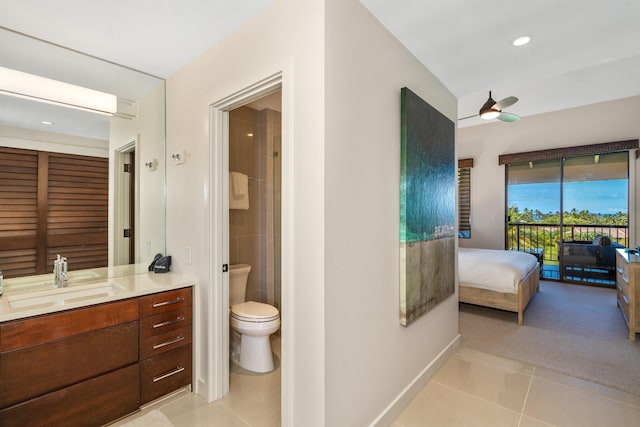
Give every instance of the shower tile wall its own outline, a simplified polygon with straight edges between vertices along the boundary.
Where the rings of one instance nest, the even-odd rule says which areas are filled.
[[[230,112],[229,119],[230,132],[229,157],[229,170],[239,172],[249,175],[249,210],[229,210],[229,236],[230,264],[249,263],[252,267],[247,287],[247,300],[259,301],[274,304],[275,300],[274,277],[274,190],[273,179],[274,139],[280,136],[280,113],[269,109],[258,111],[245,106]]]

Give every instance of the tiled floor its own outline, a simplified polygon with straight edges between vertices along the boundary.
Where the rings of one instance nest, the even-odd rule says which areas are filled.
[[[602,386],[565,376],[549,370],[474,351],[461,347],[395,421],[392,427],[441,426],[500,426],[523,427],[550,426],[640,426],[640,397]],[[280,426],[280,367],[272,373],[265,375],[251,375],[247,373],[231,372],[231,392],[223,400],[207,404],[201,397],[184,391],[152,406],[116,425],[132,421],[154,410],[159,410],[177,427],[195,427],[206,426],[237,427]],[[273,352],[279,353],[279,343],[276,339]]]
[[[546,426],[640,426],[640,397],[595,384],[564,376],[555,372],[478,352],[461,347],[457,352],[425,387],[396,420],[392,427],[437,426],[502,426],[523,427]]]
[[[272,335],[272,349],[276,356],[276,368],[273,372],[266,374],[256,374],[243,370],[238,367],[233,367],[230,374],[230,392],[221,400],[209,403],[199,396],[185,390],[174,394],[161,401],[155,402],[138,413],[119,421],[111,427],[127,425],[127,427],[166,427],[152,422],[145,424],[138,420],[147,415],[152,411],[159,410],[176,427],[280,427],[281,394],[280,365],[280,336]]]

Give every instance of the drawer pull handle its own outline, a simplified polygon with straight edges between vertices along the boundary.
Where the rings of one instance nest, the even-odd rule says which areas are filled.
[[[166,301],[158,303],[154,303],[152,307],[155,308],[164,306],[174,304],[180,303],[185,301],[186,300],[182,297],[179,297],[173,300],[167,301]]]
[[[627,296],[626,295],[622,295],[624,301],[627,306],[629,304],[629,300]]]
[[[176,369],[172,371],[162,375],[155,377],[151,380],[155,383],[156,382],[164,379],[184,371],[186,369],[183,367],[178,366]]]
[[[180,316],[175,319],[159,323],[153,325],[153,328],[157,328],[166,326],[178,323],[185,320],[185,318],[184,316]]]
[[[622,280],[627,284],[629,283],[629,278],[627,277],[623,274],[622,276]]]
[[[177,343],[184,340],[186,338],[183,336],[179,336],[171,340],[158,344],[154,345],[153,348],[154,350],[170,345]]]
[[[617,267],[617,271],[620,273],[623,273],[623,269],[621,267]]]

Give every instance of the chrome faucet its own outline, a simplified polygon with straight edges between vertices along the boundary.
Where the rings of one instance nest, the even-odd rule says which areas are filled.
[[[58,253],[56,260],[54,260],[54,266],[53,270],[54,276],[54,283],[55,287],[60,288],[65,287],[67,283],[67,272],[68,266],[66,257],[61,257]]]

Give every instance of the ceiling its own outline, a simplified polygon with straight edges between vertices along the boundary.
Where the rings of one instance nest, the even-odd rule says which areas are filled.
[[[532,0],[528,1],[490,0],[359,0],[459,99],[459,117],[474,115],[487,98],[489,89],[496,100],[513,95],[520,101],[506,110],[521,116],[526,116],[621,98],[640,94],[640,0]],[[0,0],[0,26],[43,39],[160,77],[166,78],[267,8],[275,0],[244,0],[240,2],[216,0],[111,0],[107,2],[27,0]],[[530,44],[517,48],[511,45],[512,39],[525,34],[532,37]],[[470,126],[487,122],[475,118],[460,121],[460,126]]]

